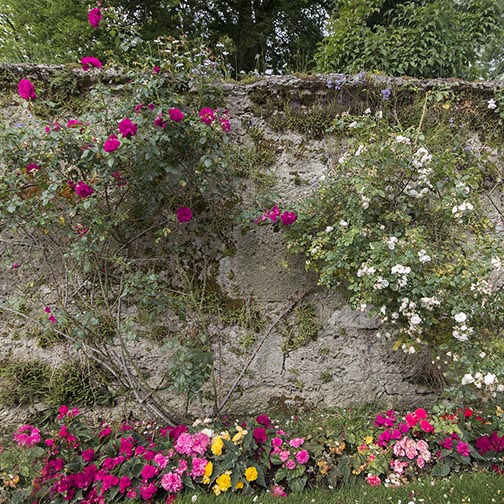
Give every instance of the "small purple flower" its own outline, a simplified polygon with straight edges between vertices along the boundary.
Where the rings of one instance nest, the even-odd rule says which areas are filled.
[[[384,88],[386,89],[382,89],[381,92],[383,100],[389,100],[391,93],[391,89],[389,88]]]

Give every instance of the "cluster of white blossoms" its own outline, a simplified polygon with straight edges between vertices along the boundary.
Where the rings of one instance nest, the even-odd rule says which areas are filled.
[[[436,306],[440,306],[441,304],[440,300],[434,296],[432,297],[423,297],[420,299],[422,306],[423,307],[430,311],[432,311]]]
[[[413,158],[412,163],[414,167],[418,169],[422,168],[425,164],[429,163],[432,159],[432,156],[425,147],[421,147],[413,154]],[[430,175],[431,170],[429,169],[428,171]]]
[[[491,110],[495,110],[497,107],[498,106],[494,99],[493,98],[487,101],[487,108]]]
[[[361,277],[365,276],[372,275],[376,272],[376,269],[372,266],[367,265],[366,263],[362,263],[359,268],[357,272],[357,277]]]
[[[385,240],[385,242],[390,250],[394,250],[395,248],[396,243],[398,242],[398,238],[394,236],[392,236]]]
[[[411,139],[408,137],[403,136],[401,135],[397,135],[395,139],[395,142],[398,143],[410,145],[411,143]]]
[[[474,376],[470,373],[466,373],[463,377],[461,381],[461,385],[468,385],[473,384],[476,388],[480,389],[484,386],[494,392],[494,397],[496,392],[504,392],[504,384],[500,384],[498,379],[495,374],[489,372],[484,375],[480,372],[476,372]]]
[[[397,282],[398,286],[399,287],[403,287],[407,285],[408,281],[408,277],[407,275],[411,273],[411,268],[408,266],[404,266],[400,264],[395,264],[391,269],[391,274],[396,275],[401,275]]]
[[[416,310],[417,304],[413,301],[406,297],[401,300],[399,310],[405,318],[407,318],[409,326],[406,332],[411,335],[416,333],[417,335],[422,333],[422,326],[421,328],[422,319]],[[395,311],[392,315],[392,319],[397,319],[400,315]]]
[[[453,328],[452,333],[453,337],[460,341],[467,341],[474,330],[466,324],[467,320],[467,315],[463,312],[459,312],[453,316],[454,320],[458,323]]]
[[[369,208],[370,198],[366,196],[363,194],[361,194],[361,204],[362,208],[366,209]]]
[[[421,249],[418,253],[419,261],[422,263],[430,262],[431,260],[431,258],[427,253],[425,249]]]
[[[378,277],[374,285],[373,284],[373,289],[377,290],[381,290],[389,286],[389,281],[381,276],[378,276]]]
[[[452,208],[452,212],[453,216],[457,219],[461,219],[465,213],[474,210],[474,206],[468,201],[463,201],[460,205],[456,205]]]

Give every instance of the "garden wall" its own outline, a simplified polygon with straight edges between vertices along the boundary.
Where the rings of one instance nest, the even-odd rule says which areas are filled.
[[[236,380],[237,384],[225,409],[237,413],[281,409],[294,413],[301,408],[339,407],[355,403],[382,401],[388,405],[423,405],[438,398],[441,374],[427,353],[408,353],[393,350],[391,343],[379,337],[378,322],[361,312],[353,312],[341,296],[317,285],[317,277],[305,271],[304,258],[290,255],[282,234],[267,226],[249,226],[244,233],[242,224],[237,224],[230,239],[234,245],[232,254],[220,260],[216,269],[216,284],[227,299],[243,307],[244,318],[258,313],[264,323],[255,329],[215,321],[209,329],[215,338],[215,368],[216,386],[221,402]],[[243,205],[252,207],[259,191],[275,194],[278,206],[289,209],[311,194],[345,150],[346,139],[325,133],[336,116],[349,111],[353,115],[378,113],[384,105],[380,98],[381,89],[392,88],[397,109],[430,94],[438,93],[440,106],[455,94],[463,93],[477,114],[487,114],[486,103],[504,84],[494,82],[424,81],[397,79],[366,75],[350,76],[334,75],[310,77],[278,76],[261,78],[247,84],[221,84],[231,121],[233,141],[252,150],[260,167],[246,183]],[[79,353],[61,343],[43,349],[31,335],[23,319],[4,311],[2,315],[0,361],[36,357],[55,366],[79,357]],[[29,78],[50,84],[63,67],[3,66],[0,71],[2,113],[4,122],[22,121],[27,111],[20,108],[14,91],[19,78]],[[39,273],[36,268],[13,274],[11,259],[16,254],[20,261],[32,252],[13,236],[5,236],[0,229],[1,241],[0,304],[12,306],[13,282],[28,282]],[[153,341],[131,344],[130,350],[153,384],[157,383],[167,354]],[[46,411],[46,404],[37,403],[22,407],[1,407],[0,422],[18,423],[23,414]],[[494,191],[487,209],[497,225],[497,232],[503,232],[502,210],[504,203],[501,191]],[[75,70],[73,74],[85,101],[96,75]],[[121,398],[115,407],[118,415],[142,416],[142,406]],[[183,400],[166,392],[164,399],[170,410],[183,411]],[[191,412],[196,415],[210,414],[211,402],[192,404]],[[101,76],[115,85],[124,77],[110,72]],[[472,143],[482,149],[481,139],[475,130]],[[39,289],[51,291],[50,285],[39,285]]]

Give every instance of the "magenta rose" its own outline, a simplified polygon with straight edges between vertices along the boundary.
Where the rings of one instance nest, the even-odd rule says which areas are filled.
[[[134,136],[137,132],[137,124],[132,122],[129,118],[125,118],[119,123],[118,128],[123,137],[127,137]]]
[[[103,66],[102,62],[98,59],[94,57],[88,56],[84,56],[86,57],[81,58],[80,63],[81,61],[82,68],[84,71],[88,71],[91,67],[97,68],[101,68]]]
[[[267,439],[267,435],[265,429],[262,427],[256,427],[253,432],[253,436],[257,443],[260,444],[266,443]]]
[[[179,123],[183,121],[184,117],[185,117],[183,112],[177,108],[172,108],[168,111],[171,120]]]
[[[199,115],[201,119],[201,121],[209,125],[215,120],[215,113],[213,109],[208,107],[207,107],[200,109]]]
[[[115,134],[111,134],[108,138],[104,143],[103,148],[106,152],[113,152],[117,150],[120,145],[120,142]]]
[[[193,214],[190,208],[184,207],[179,207],[176,211],[176,217],[179,222],[182,223],[192,220],[193,216]]]
[[[297,219],[297,216],[295,212],[288,212],[286,211],[280,215],[280,218],[283,225],[290,225],[294,223]]]
[[[77,195],[83,199],[88,197],[92,195],[94,191],[92,187],[84,182],[84,181],[80,180],[75,186],[74,189]]]
[[[30,172],[36,171],[40,169],[40,166],[34,163],[33,163],[26,165],[26,169],[27,173],[32,173]]]
[[[97,7],[92,9],[88,12],[88,21],[90,25],[94,28],[96,28],[99,26],[100,22],[102,19],[101,8]]]
[[[31,81],[27,79],[22,79],[18,84],[18,92],[22,99],[27,100],[35,100],[37,97],[35,92],[35,88]]]

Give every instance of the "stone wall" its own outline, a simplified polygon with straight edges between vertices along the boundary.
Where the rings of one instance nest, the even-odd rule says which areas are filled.
[[[381,401],[389,405],[419,405],[436,399],[439,386],[439,371],[432,364],[428,354],[407,354],[393,351],[390,343],[377,338],[377,322],[365,314],[352,311],[340,295],[318,286],[316,277],[306,272],[303,258],[290,255],[280,233],[274,233],[270,227],[256,227],[243,234],[238,224],[234,232],[235,254],[220,260],[216,282],[228,298],[239,300],[259,311],[267,322],[265,328],[252,336],[239,326],[214,326],[210,331],[219,335],[216,347],[216,383],[221,401],[235,381],[240,381],[226,406],[227,411],[252,413],[279,408],[294,412],[300,408],[340,407],[354,403]],[[368,107],[376,107],[372,97],[385,87],[393,86],[399,99],[407,101],[415,94],[446,88],[486,101],[504,84],[493,82],[421,81],[369,76],[316,76],[312,77],[277,76],[260,79],[250,84],[222,84],[227,107],[230,113],[233,139],[244,145],[251,144],[250,130],[261,131],[262,139],[276,154],[269,171],[275,182],[271,189],[279,195],[279,203],[291,205],[311,194],[340,155],[345,142],[320,134],[314,121],[312,129],[303,134],[298,131],[273,129],[271,119],[282,115],[286,103],[300,114],[309,115],[314,107],[361,113]],[[46,350],[38,348],[30,338],[22,333],[23,322],[2,313],[0,358],[21,358],[38,354],[41,359],[56,364],[68,358],[74,352],[63,345]],[[16,111],[12,97],[19,77],[49,79],[60,67],[4,66],[0,70],[4,121]],[[313,307],[317,333],[304,346],[288,351],[282,348],[282,331],[297,324],[295,308],[301,304]],[[167,356],[151,342],[131,346],[139,366],[149,372],[153,384],[159,378],[156,373]],[[4,261],[0,275],[0,301],[4,302],[9,295],[11,277]],[[97,76],[74,70],[84,97]],[[116,410],[122,416],[132,410],[139,417],[143,408],[126,400]],[[327,86],[329,80],[343,82],[346,97],[337,103],[334,89]],[[169,407],[180,411],[183,406],[181,398],[168,395],[164,398]],[[194,415],[209,414],[211,404],[193,405]],[[0,419],[19,420],[20,411],[3,411]],[[494,194],[499,209],[503,206],[502,193]],[[109,73],[104,77],[116,82],[122,76]],[[255,191],[252,186],[244,199],[251,201]],[[502,214],[493,208],[493,219],[500,220]],[[247,346],[242,344],[248,337],[251,343]]]

